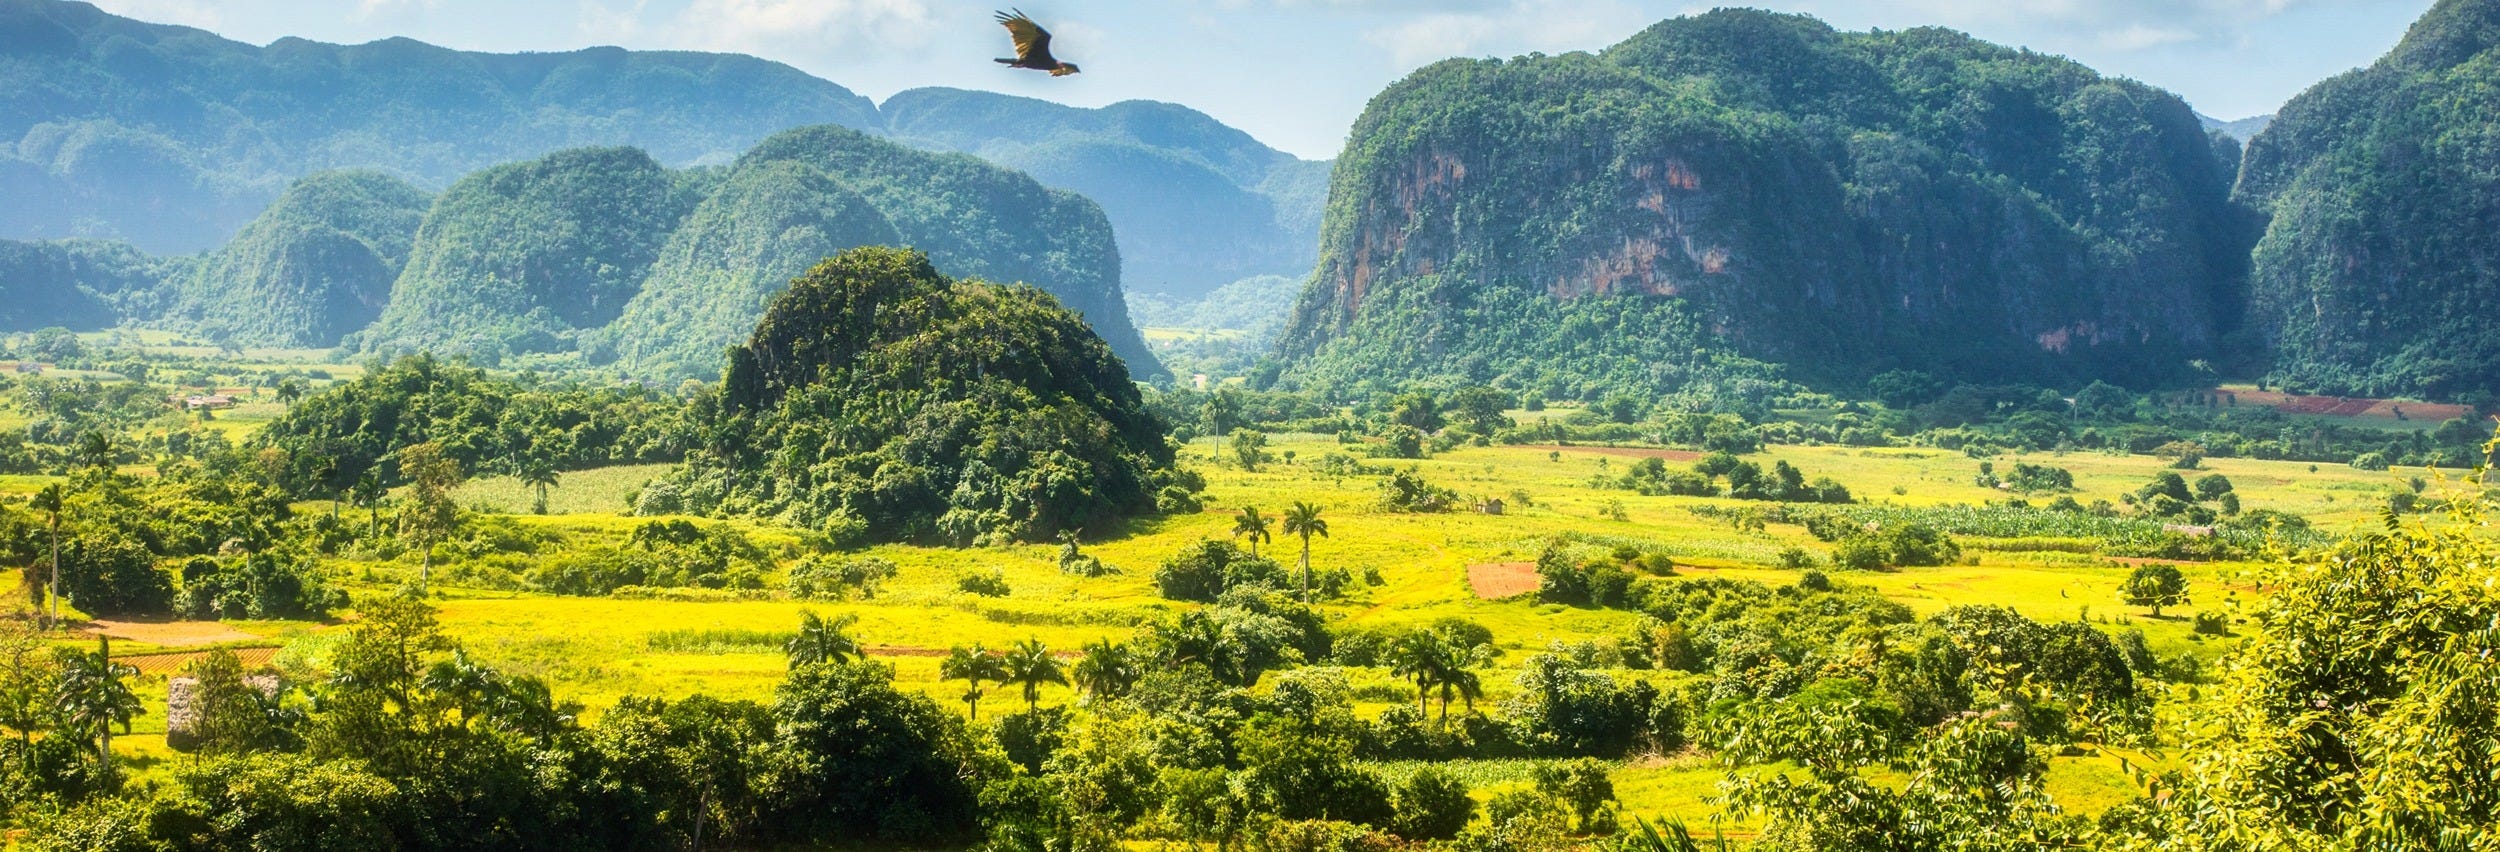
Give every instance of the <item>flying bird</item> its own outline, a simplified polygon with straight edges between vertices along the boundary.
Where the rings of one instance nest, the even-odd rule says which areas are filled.
[[[1051,34],[1019,10],[1015,10],[1011,13],[1006,11],[996,12],[996,20],[1010,32],[1016,54],[1014,58],[999,58],[994,61],[1010,67],[1046,71],[1053,77],[1065,76],[1081,72],[1077,65],[1057,60],[1050,52]]]

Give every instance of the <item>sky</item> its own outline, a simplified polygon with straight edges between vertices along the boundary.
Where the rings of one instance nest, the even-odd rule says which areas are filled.
[[[922,85],[985,89],[1091,107],[1134,98],[1170,101],[1199,109],[1276,147],[1310,159],[1332,158],[1371,95],[1418,67],[1443,59],[1599,50],[1663,19],[1704,11],[1716,4],[1661,0],[1012,0],[1054,33],[1054,53],[1085,71],[1063,79],[1005,69],[988,59],[1009,54],[1005,32],[991,20],[992,3],[957,0],[89,0],[108,11],[144,20],[191,25],[258,45],[289,36],[346,44],[403,36],[464,50],[559,51],[598,45],[749,53],[786,63],[876,99]],[[1945,25],[1991,41],[2074,58],[2109,74],[2138,79],[2179,93],[2200,111],[2223,120],[2265,114],[2316,81],[2376,60],[2433,0],[1758,0],[1751,5],[1816,15],[1846,30]]]

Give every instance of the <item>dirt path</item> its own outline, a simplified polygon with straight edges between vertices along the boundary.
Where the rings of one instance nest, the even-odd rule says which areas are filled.
[[[1687,462],[1701,459],[1704,454],[1698,452],[1657,448],[1549,444],[1545,445],[1527,445],[1525,449],[1572,453],[1584,453],[1639,458],[1656,458],[1668,461]]]

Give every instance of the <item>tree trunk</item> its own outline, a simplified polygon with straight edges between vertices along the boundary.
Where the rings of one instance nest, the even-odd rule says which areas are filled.
[[[421,596],[426,592],[430,581],[430,561],[431,551],[430,542],[422,545],[420,577],[417,590]]]
[[[47,578],[49,615],[46,626],[47,630],[57,629],[60,619],[59,587],[60,569],[58,518],[57,512],[52,515],[50,527],[50,570]]]
[[[1310,549],[1309,537],[1307,533],[1302,536],[1301,569],[1301,590],[1303,602],[1307,605],[1311,602],[1311,582]]]

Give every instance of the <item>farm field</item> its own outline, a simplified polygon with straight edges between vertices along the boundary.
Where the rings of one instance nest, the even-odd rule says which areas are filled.
[[[1093,579],[1061,574],[1053,546],[941,549],[886,544],[865,551],[900,568],[872,600],[802,602],[779,599],[703,601],[571,597],[462,586],[459,565],[436,565],[442,625],[481,662],[544,679],[592,719],[623,696],[693,694],[766,700],[786,669],[779,647],[804,610],[858,618],[852,630],[873,656],[895,666],[898,682],[960,710],[956,685],[940,681],[937,658],[949,647],[978,643],[994,649],[1029,638],[1066,650],[1100,638],[1120,639],[1196,605],[1162,600],[1151,579],[1156,566],[1194,541],[1227,538],[1236,509],[1313,502],[1331,519],[1332,535],[1312,541],[1314,567],[1379,578],[1319,607],[1338,625],[1396,626],[1460,617],[1490,628],[1501,654],[1484,676],[1486,705],[1512,698],[1520,662],[1544,649],[1604,642],[1632,631],[1640,616],[1627,612],[1478,596],[1470,569],[1530,565],[1550,541],[1631,546],[1672,556],[1676,575],[1793,585],[1799,572],[1776,567],[1781,551],[1795,546],[1821,555],[1830,548],[1791,523],[1748,530],[1694,510],[1746,508],[1742,500],[1640,495],[1589,484],[1645,454],[1631,447],[1465,447],[1418,461],[1366,461],[1374,472],[1405,468],[1466,498],[1501,497],[1505,513],[1402,514],[1377,509],[1379,476],[1322,474],[1317,458],[1345,450],[1331,437],[1278,434],[1269,447],[1281,459],[1253,473],[1216,463],[1220,442],[1205,438],[1188,446],[1184,462],[1208,475],[1205,512],[1133,522],[1125,534],[1086,544],[1085,551],[1121,572]],[[2082,618],[2108,629],[2140,628],[2155,653],[2213,659],[2231,640],[2199,640],[2179,612],[2234,609],[2262,594],[2256,565],[2184,563],[2195,602],[2158,621],[2119,603],[2118,586],[2136,561],[2057,551],[1994,550],[1986,539],[1968,538],[1962,564],[1884,572],[1832,572],[1835,582],[1867,586],[1925,616],[1959,604],[2002,604],[2043,623]],[[1771,446],[1761,458],[1840,480],[1876,506],[1930,507],[2008,498],[1972,482],[1979,460],[1939,450]],[[513,478],[478,478],[456,494],[463,506],[515,526],[589,537],[619,535],[644,521],[622,515],[628,494],[666,469],[652,464],[567,472],[550,494],[550,515],[527,515],[532,495]],[[2294,512],[2342,529],[2370,522],[2382,495],[2415,474],[2222,458],[2204,466],[2237,482],[2247,508]],[[180,625],[115,625],[116,651],[145,670],[159,711],[168,654],[209,646],[253,648],[280,667],[318,667],[347,623],[231,622],[186,638]],[[1700,757],[1635,758],[1614,769],[1627,814],[1710,826],[1721,767]],[[2134,795],[2115,755],[2095,750],[2052,759],[2048,786],[2068,806],[2087,812]],[[2022,457],[2072,470],[2077,501],[2114,500],[2150,480],[2166,463],[2154,457],[2077,453]],[[1383,667],[1340,670],[1366,715],[1391,707],[1412,689]],[[331,569],[357,591],[381,592],[413,576],[413,556],[390,562],[335,560]],[[164,757],[162,720],[149,716],[116,744],[143,765]],[[959,576],[992,570],[1006,580],[1010,594],[984,598],[957,589]],[[1468,771],[1495,783],[1480,796],[1524,776],[1526,761],[1497,761]],[[769,550],[790,550],[797,540],[771,526],[736,521]],[[1050,684],[1040,694],[1044,705],[1074,701],[1069,688]],[[1300,545],[1283,537],[1265,547],[1290,563]],[[1688,674],[1618,671],[1618,675],[1670,681]],[[1016,703],[1001,691],[982,710]],[[1738,821],[1721,826],[1739,838],[1751,829]],[[2136,766],[2159,765],[2158,758],[2133,753]]]

